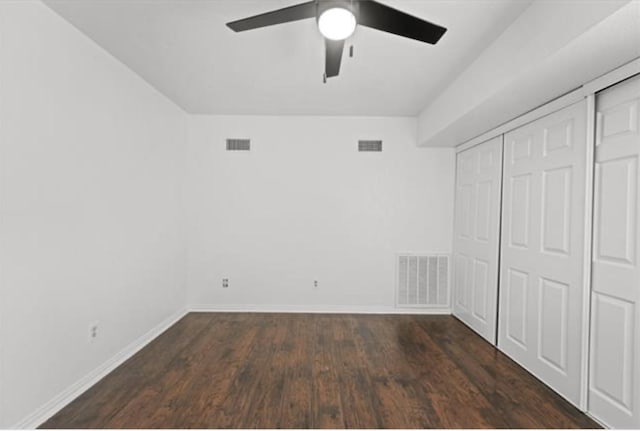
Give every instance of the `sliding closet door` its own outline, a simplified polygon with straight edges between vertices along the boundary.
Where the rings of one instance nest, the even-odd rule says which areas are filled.
[[[496,338],[498,266],[500,204],[502,161],[502,138],[501,136],[457,154],[456,203],[453,262],[454,266],[454,300],[453,311],[456,316],[494,345]]]
[[[583,310],[588,288],[584,282],[585,257],[586,179],[586,102],[581,102],[528,124],[505,135],[502,244],[501,251],[499,325],[499,347],[511,357],[573,403],[579,405],[581,401],[583,356]]]
[[[640,291],[640,224],[639,220],[640,210],[640,76],[607,89],[597,97],[595,197],[593,258],[592,269],[592,317],[589,398],[589,412],[613,428],[640,428]]]

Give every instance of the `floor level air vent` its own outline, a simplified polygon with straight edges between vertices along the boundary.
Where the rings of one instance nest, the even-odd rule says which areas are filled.
[[[402,254],[397,256],[397,275],[396,306],[400,308],[449,308],[449,273],[450,259],[449,255],[435,254],[420,255],[414,254]]]
[[[382,141],[380,140],[362,140],[358,141],[358,151],[363,152],[381,152],[382,150]]]
[[[229,151],[250,151],[250,140],[248,139],[227,139],[226,142],[226,150]]]

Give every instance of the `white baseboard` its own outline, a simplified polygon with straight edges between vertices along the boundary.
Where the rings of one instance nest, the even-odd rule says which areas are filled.
[[[167,318],[143,335],[131,343],[111,358],[72,385],[12,427],[12,429],[35,429],[100,380],[139,351],[159,335],[178,321],[188,313],[187,309],[182,309]]]
[[[292,305],[258,305],[244,304],[240,305],[224,304],[196,304],[188,307],[190,312],[234,312],[257,313],[302,313],[325,314],[393,314],[416,315],[451,315],[451,309],[447,308],[435,308],[431,309],[419,308],[405,308],[399,309],[394,307],[376,306],[369,306],[365,307],[332,305],[314,306]]]

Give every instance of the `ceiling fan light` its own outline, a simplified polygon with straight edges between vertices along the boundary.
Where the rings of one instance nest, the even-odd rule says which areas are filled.
[[[356,26],[356,20],[354,14],[347,9],[338,7],[325,10],[320,16],[318,20],[318,26],[322,35],[327,38],[333,40],[343,40],[348,38],[354,33]]]

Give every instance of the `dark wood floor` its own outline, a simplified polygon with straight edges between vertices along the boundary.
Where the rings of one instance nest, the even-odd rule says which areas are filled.
[[[44,424],[43,428],[543,428],[597,428],[596,424],[451,316],[304,315],[300,314],[223,314],[191,313]]]

